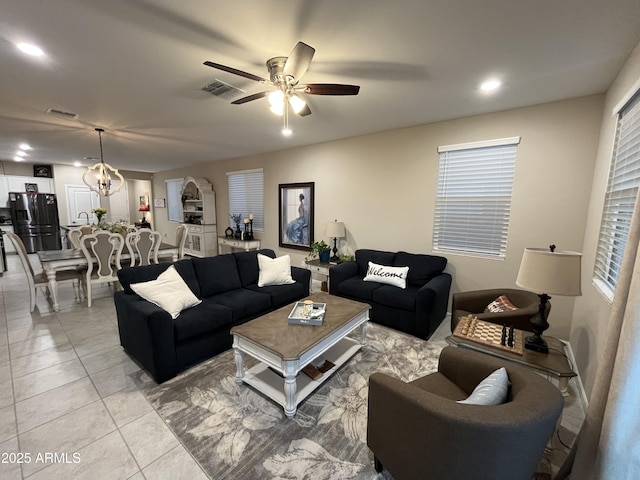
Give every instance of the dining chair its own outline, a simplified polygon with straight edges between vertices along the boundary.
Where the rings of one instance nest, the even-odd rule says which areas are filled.
[[[80,249],[80,239],[84,233],[83,232],[82,228],[78,227],[74,228],[72,228],[68,230],[67,237],[68,239],[74,249]]]
[[[33,312],[35,308],[37,292],[37,288],[44,289],[45,295],[49,299],[49,281],[47,277],[46,272],[42,271],[38,273],[34,272],[33,267],[27,255],[26,247],[18,235],[12,232],[5,232],[13,244],[18,255],[28,280],[30,296],[30,311]],[[75,270],[58,270],[56,273],[56,280],[58,284],[65,283],[70,283],[73,285],[76,302],[80,299],[79,284],[79,279]]]
[[[124,244],[124,239],[122,235],[104,230],[99,230],[94,233],[82,236],[81,248],[87,260],[87,270],[83,277],[82,284],[88,307],[92,306],[92,285],[98,283],[112,282],[117,290],[118,281],[117,272],[121,267],[120,260]]]
[[[176,229],[176,238],[177,256],[177,260],[180,260],[184,258],[184,251],[187,238],[187,226],[181,223]],[[170,249],[165,252],[167,253],[159,252],[159,262],[173,262],[173,257],[174,249]]]
[[[158,261],[158,252],[162,237],[160,233],[146,228],[142,228],[134,232],[126,233],[125,243],[130,256],[129,266],[133,267],[160,263]]]

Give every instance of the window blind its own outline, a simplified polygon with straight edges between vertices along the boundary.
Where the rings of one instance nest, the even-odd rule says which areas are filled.
[[[505,139],[439,147],[439,167],[437,193],[434,219],[433,246],[434,250],[500,258],[504,258],[506,251],[512,189],[519,136]]]
[[[594,268],[594,277],[597,285],[609,299],[613,298],[620,270],[622,260],[629,232],[629,228],[640,184],[640,91],[619,112],[614,144],[614,148],[605,197],[602,217]]]
[[[233,172],[227,172],[228,181],[229,201],[229,214],[240,214],[243,219],[248,217],[253,213],[253,231],[264,231],[264,178],[263,169],[250,170]],[[230,224],[233,222],[229,219]]]
[[[181,223],[184,221],[181,197],[181,191],[184,179],[180,178],[178,179],[170,179],[165,181],[167,200],[167,204],[168,220]]]

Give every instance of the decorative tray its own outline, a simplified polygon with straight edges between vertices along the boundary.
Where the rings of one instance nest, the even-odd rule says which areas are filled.
[[[317,326],[322,325],[325,313],[326,303],[311,303],[307,305],[302,301],[296,303],[288,317],[288,322],[292,324],[308,325]]]

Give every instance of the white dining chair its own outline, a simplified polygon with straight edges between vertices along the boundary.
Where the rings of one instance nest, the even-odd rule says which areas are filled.
[[[77,228],[70,228],[67,234],[67,237],[73,249],[80,249],[80,239],[84,233],[83,234],[83,230],[79,227],[75,227]]]
[[[45,272],[35,273],[32,265],[27,255],[26,247],[18,235],[12,232],[5,232],[13,244],[18,255],[28,280],[30,296],[30,311],[34,312],[36,301],[37,291],[38,287],[44,290],[46,298],[49,298],[49,281]],[[58,284],[65,283],[70,283],[73,285],[76,301],[80,299],[79,277],[75,270],[56,270],[56,281]]]
[[[130,256],[129,267],[154,264],[158,264],[158,252],[162,237],[160,233],[146,228],[142,228],[133,232],[127,233],[125,243]]]
[[[117,271],[121,269],[120,260],[124,244],[124,238],[119,234],[103,230],[99,230],[94,233],[83,236],[80,246],[87,260],[87,270],[83,277],[82,284],[88,307],[92,306],[92,285],[98,283],[113,283],[116,290],[118,283]]]
[[[167,249],[159,252],[159,259],[160,263],[173,262],[174,252],[178,260],[184,259],[184,251],[187,238],[187,226],[181,223],[176,229],[176,249]]]

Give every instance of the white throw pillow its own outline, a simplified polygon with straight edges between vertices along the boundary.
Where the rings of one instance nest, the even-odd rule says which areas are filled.
[[[258,287],[273,285],[282,285],[295,283],[291,276],[290,255],[285,255],[274,259],[259,253],[257,255],[259,267],[259,272]]]
[[[480,405],[498,405],[504,403],[507,397],[509,382],[508,375],[505,368],[503,366],[488,376],[478,385],[467,399],[459,401],[457,403]]]
[[[406,281],[409,269],[409,267],[396,267],[380,265],[369,261],[367,273],[363,280],[387,284],[404,289],[406,288]]]
[[[203,302],[195,296],[173,265],[172,265],[159,276],[156,280],[132,284],[130,286],[133,291],[146,300],[158,306],[169,313],[173,320],[177,318],[183,309],[192,307]]]

